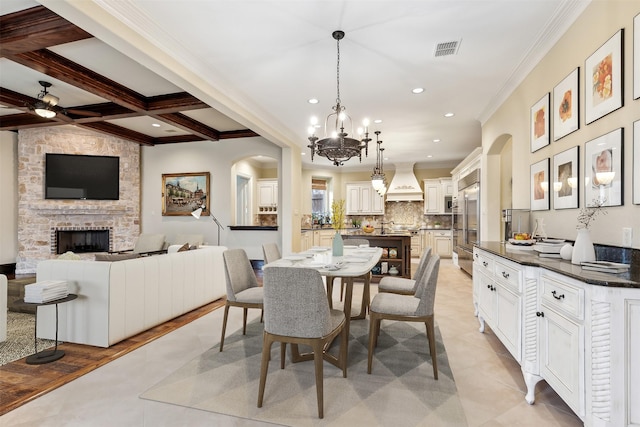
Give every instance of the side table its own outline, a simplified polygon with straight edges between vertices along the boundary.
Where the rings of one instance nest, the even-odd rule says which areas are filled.
[[[37,308],[36,313],[34,333],[34,354],[27,357],[25,362],[32,365],[49,363],[58,360],[64,356],[64,350],[58,350],[58,304],[67,302],[77,299],[77,294],[68,294],[66,297],[43,303],[28,303],[21,299],[14,302],[18,304],[36,307],[55,304],[56,308],[55,346],[53,350],[45,350],[38,352],[37,347]]]

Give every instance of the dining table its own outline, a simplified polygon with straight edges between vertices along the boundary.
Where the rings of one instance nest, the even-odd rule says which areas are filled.
[[[382,255],[382,248],[378,247],[344,245],[342,256],[333,255],[331,247],[315,246],[306,251],[285,256],[275,261],[264,265],[264,269],[275,266],[280,267],[311,268],[316,269],[327,281],[343,277],[345,286],[344,302],[345,328],[343,336],[343,343],[345,347],[344,356],[348,361],[348,344],[350,329],[350,321],[355,318],[364,319],[368,308],[368,301],[363,299],[360,314],[355,317],[351,316],[354,279],[369,273],[378,263]]]

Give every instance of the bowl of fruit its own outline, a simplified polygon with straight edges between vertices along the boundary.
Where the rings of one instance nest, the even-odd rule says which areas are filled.
[[[514,238],[509,239],[509,243],[516,245],[529,246],[534,244],[536,240],[532,239],[531,240],[531,235],[527,233],[515,233],[513,237]]]
[[[366,225],[362,227],[363,232],[367,233],[369,234],[374,232],[375,228],[373,226],[369,225]]]

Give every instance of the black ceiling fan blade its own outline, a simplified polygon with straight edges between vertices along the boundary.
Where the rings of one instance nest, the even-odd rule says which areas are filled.
[[[70,108],[68,109],[64,109],[62,110],[64,114],[68,114],[67,113],[81,116],[94,117],[100,117],[103,115],[97,112],[86,110],[82,110]]]

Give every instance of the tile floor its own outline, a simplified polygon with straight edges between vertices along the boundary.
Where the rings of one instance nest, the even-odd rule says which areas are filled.
[[[264,425],[253,421],[139,399],[141,393],[192,359],[219,342],[223,310],[217,310],[171,333],[1,417],[0,425],[7,426],[247,426]],[[545,382],[538,383],[535,404],[530,406],[524,401],[525,388],[519,366],[489,329],[484,334],[478,333],[478,321],[473,315],[470,278],[452,265],[450,260],[442,260],[436,300],[436,320],[439,325],[467,419],[470,427],[523,426],[583,426],[581,422]],[[240,310],[231,310],[227,333],[240,328],[242,315]],[[260,313],[256,310],[250,310],[251,319],[255,319]]]

